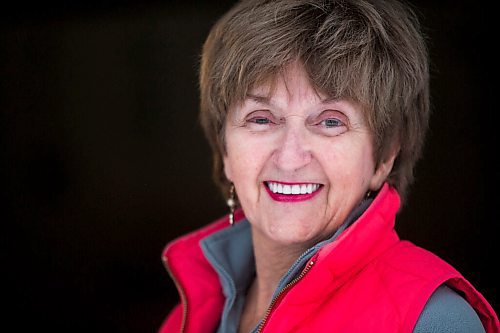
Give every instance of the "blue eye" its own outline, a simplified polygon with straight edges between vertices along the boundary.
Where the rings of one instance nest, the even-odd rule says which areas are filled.
[[[272,129],[277,123],[276,117],[268,110],[255,110],[246,115],[244,122],[244,126],[250,130],[255,132],[260,131],[267,131]]]
[[[261,117],[257,117],[250,120],[257,124],[269,124],[270,122],[271,121],[267,118]]]
[[[330,127],[335,127],[342,126],[343,124],[341,121],[335,118],[328,118],[324,120],[320,123],[329,128]]]

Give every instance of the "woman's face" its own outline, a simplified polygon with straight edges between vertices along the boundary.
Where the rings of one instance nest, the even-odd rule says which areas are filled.
[[[271,94],[268,85],[259,86],[253,89],[242,104],[231,110],[227,119],[225,136],[227,152],[224,158],[225,174],[233,182],[240,202],[247,218],[255,230],[271,240],[283,244],[312,244],[331,235],[345,219],[350,212],[362,199],[368,190],[379,188],[392,166],[392,159],[389,164],[383,162],[376,170],[370,132],[359,106],[346,100],[332,100],[316,92],[310,84],[301,65],[297,64],[291,66],[279,80]]]

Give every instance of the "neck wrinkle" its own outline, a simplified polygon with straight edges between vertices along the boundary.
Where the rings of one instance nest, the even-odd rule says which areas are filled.
[[[290,268],[295,261],[307,250],[308,245],[285,246],[276,244],[271,241],[267,241],[262,237],[258,231],[252,228],[252,239],[254,251],[256,272],[255,280],[251,287],[256,289],[252,291],[257,292],[259,304],[265,304],[267,308],[280,281]]]

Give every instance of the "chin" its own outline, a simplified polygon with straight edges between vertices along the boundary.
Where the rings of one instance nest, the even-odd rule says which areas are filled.
[[[277,243],[285,245],[306,245],[311,244],[312,241],[317,238],[314,232],[309,228],[305,228],[302,226],[292,226],[288,223],[289,224],[279,226],[271,227],[269,230],[268,234],[271,239]]]

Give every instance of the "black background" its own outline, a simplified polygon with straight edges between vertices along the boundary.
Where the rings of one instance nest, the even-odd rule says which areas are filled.
[[[2,213],[1,248],[4,325],[12,324],[18,332],[43,327],[51,331],[154,332],[177,299],[175,288],[159,259],[164,245],[173,238],[205,224],[226,212],[222,197],[211,181],[211,156],[198,124],[197,64],[201,45],[215,19],[230,7],[231,1],[117,1],[44,1],[36,4],[21,2],[2,7],[0,29],[0,126],[1,132],[0,169]],[[493,75],[495,67],[493,47],[497,40],[491,9],[477,2],[437,1],[414,1],[428,37],[432,63],[431,85],[433,109],[430,133],[423,159],[417,166],[417,181],[396,226],[401,236],[438,254],[462,272],[498,310],[497,274],[493,269],[498,263],[498,237],[496,233],[499,171],[496,164],[498,129],[494,122],[498,95]]]

